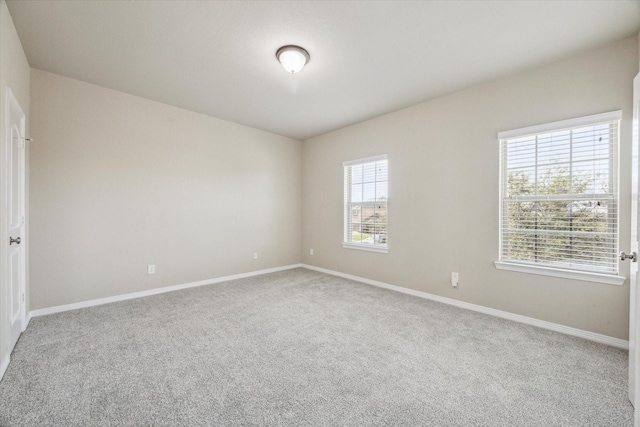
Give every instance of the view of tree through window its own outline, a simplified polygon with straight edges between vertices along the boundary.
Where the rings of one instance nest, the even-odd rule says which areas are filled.
[[[546,265],[567,268],[610,273],[617,273],[617,215],[616,154],[618,121],[604,123],[502,140],[503,187],[502,192],[502,260]]]
[[[388,193],[387,189],[388,177],[388,165],[386,157],[368,160],[346,163],[344,167],[345,191],[345,216],[344,243],[355,245],[383,248],[387,247],[387,205]]]

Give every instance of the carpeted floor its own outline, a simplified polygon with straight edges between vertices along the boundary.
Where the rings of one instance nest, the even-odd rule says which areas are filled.
[[[627,351],[468,311],[304,269],[297,269],[32,319],[12,354],[12,361],[0,385],[0,426],[149,426],[245,425],[359,426],[365,425],[498,426],[632,426],[633,410],[627,399]]]

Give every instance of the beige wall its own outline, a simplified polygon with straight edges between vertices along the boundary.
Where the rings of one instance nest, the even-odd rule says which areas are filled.
[[[620,191],[621,249],[629,248],[630,206],[630,137],[632,80],[638,69],[637,37],[633,37],[599,49],[534,70],[481,85],[305,141],[303,151],[303,263],[321,267],[619,338],[628,339],[628,281],[622,286],[609,285],[496,270],[494,263],[498,256],[498,207],[499,147],[496,132],[615,110],[623,110],[620,156]],[[389,162],[389,254],[380,254],[342,248],[343,195],[342,162],[387,153]],[[449,284],[452,271],[460,272],[460,287],[454,290]],[[628,276],[629,264],[624,263],[621,273]],[[314,248],[315,256],[309,256],[309,248]]]
[[[298,263],[300,259],[301,207],[301,142],[34,69],[31,74],[31,134],[36,140],[31,152],[31,309],[36,309]],[[147,264],[156,264],[156,275],[147,275]],[[259,252],[259,260],[253,260],[253,252]]]
[[[26,132],[29,136],[29,65],[16,31],[5,1],[1,0],[0,5],[0,164],[5,165],[6,133],[5,124],[6,110],[6,87],[9,87],[20,104],[26,116]],[[8,359],[8,325],[6,301],[7,283],[6,270],[3,265],[0,269],[0,319],[0,365]],[[0,241],[4,242],[8,241],[7,228],[7,214],[5,204],[3,201],[0,206]],[[6,200],[6,183],[4,173],[0,177],[0,201]],[[4,260],[6,256],[6,245],[2,244],[0,248],[0,260]],[[29,285],[27,274],[27,290]]]

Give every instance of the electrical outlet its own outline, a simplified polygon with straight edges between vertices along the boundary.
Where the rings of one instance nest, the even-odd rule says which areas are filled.
[[[148,265],[147,270],[148,274],[150,275],[155,274],[155,267],[157,266],[153,265]]]
[[[451,284],[453,287],[457,287],[459,282],[459,274],[456,272],[452,272],[451,275]]]
[[[311,256],[315,255],[314,254],[314,249],[312,248],[310,248],[310,252],[309,250]]]
[[[254,260],[257,260],[258,258],[258,253],[256,252],[254,252],[253,257]]]

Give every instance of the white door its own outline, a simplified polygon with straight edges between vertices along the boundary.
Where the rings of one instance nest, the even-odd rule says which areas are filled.
[[[8,304],[9,328],[9,353],[11,352],[26,324],[25,319],[26,308],[25,303],[25,166],[25,115],[10,89],[7,88],[7,203],[7,220],[9,241],[5,242],[8,246],[6,267],[8,288],[7,300]]]
[[[638,346],[640,342],[640,286],[638,270],[638,262],[632,262],[630,273],[630,320],[629,343],[629,398],[635,409],[635,426],[640,426],[640,411],[638,398],[640,397],[640,380],[638,376],[640,357]],[[632,161],[632,200],[631,251],[637,254],[639,246],[638,225],[640,221],[639,199],[640,159],[639,155],[640,151],[639,120],[640,116],[640,73],[634,79],[633,102],[633,126],[632,147],[633,152]]]

